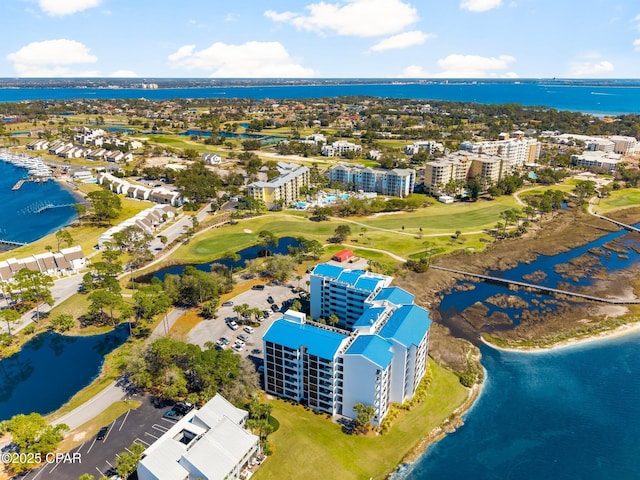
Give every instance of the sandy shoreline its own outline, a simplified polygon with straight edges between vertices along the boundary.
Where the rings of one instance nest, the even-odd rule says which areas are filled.
[[[591,343],[609,340],[630,334],[640,332],[640,321],[632,323],[629,323],[612,330],[603,331],[593,335],[581,337],[570,338],[554,344],[546,346],[534,347],[530,346],[524,347],[502,347],[488,341],[482,336],[481,341],[486,345],[496,350],[508,352],[532,354],[541,353],[545,353],[570,347],[580,346]]]

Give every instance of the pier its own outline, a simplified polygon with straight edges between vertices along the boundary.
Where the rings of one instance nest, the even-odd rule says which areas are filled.
[[[5,245],[13,247],[18,247],[27,245],[28,244],[24,242],[12,241],[8,240],[0,239],[0,245]]]
[[[597,302],[612,304],[640,304],[640,300],[637,299],[633,300],[615,299],[599,297],[581,293],[568,291],[519,281],[479,274],[453,269],[431,265],[430,268],[457,274],[473,277],[485,281],[505,285],[512,285],[538,291],[542,293],[555,295],[556,294],[569,296]]]
[[[25,183],[26,179],[21,179],[12,187],[12,191],[16,191],[20,189],[24,183]]]
[[[612,223],[628,231],[633,232],[640,232],[640,228],[631,225],[625,224],[616,220],[594,213],[593,214],[594,216],[601,219]]]

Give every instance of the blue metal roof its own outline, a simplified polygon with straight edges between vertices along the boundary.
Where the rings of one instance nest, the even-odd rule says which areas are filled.
[[[366,277],[360,277],[355,284],[356,288],[371,292],[375,290],[382,279],[378,278]]]
[[[308,353],[320,357],[327,359],[333,359],[342,342],[347,336],[329,331],[310,325],[281,319],[275,321],[263,337],[263,340],[288,347],[296,350],[303,346],[307,348]]]
[[[380,290],[376,296],[375,296],[374,300],[386,300],[396,305],[408,305],[413,304],[415,296],[398,287],[388,287]]]
[[[411,345],[419,345],[429,329],[431,324],[428,312],[422,308],[415,305],[406,305],[396,309],[379,333],[380,336],[387,339],[393,338],[408,349]]]
[[[326,277],[337,278],[344,270],[343,268],[335,265],[325,264],[317,264],[313,271],[313,274]]]
[[[358,280],[365,272],[361,270],[346,271],[346,270],[339,275],[338,280],[342,282],[347,283],[353,286]]]
[[[366,309],[356,322],[354,323],[353,327],[366,326],[371,326],[386,309],[386,307],[371,307]]]
[[[348,355],[361,355],[368,359],[383,369],[387,368],[391,362],[394,356],[391,350],[392,344],[388,341],[383,339],[376,335],[359,335],[345,353]]]

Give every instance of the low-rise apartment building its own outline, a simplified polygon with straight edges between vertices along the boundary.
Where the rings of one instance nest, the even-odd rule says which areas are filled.
[[[384,195],[390,195],[394,196],[405,197],[413,192],[415,187],[416,173],[413,169],[386,169],[366,167],[359,165],[338,164],[329,168],[329,177],[331,181],[341,183],[345,190],[361,190],[364,192],[375,192]]]
[[[501,140],[473,142],[471,141],[462,142],[459,148],[468,152],[493,156],[500,156],[504,160],[506,169],[513,170],[523,167],[527,163],[535,163],[539,158],[541,150],[541,145],[536,138],[524,137],[521,133],[515,138],[509,138],[509,134],[501,134]]]
[[[580,154],[575,154],[571,156],[571,161],[574,165],[589,168],[599,168],[605,170],[608,174],[613,174],[617,168],[618,164],[622,161],[622,155],[608,152],[598,151],[585,151]]]
[[[200,408],[189,412],[144,451],[137,468],[137,479],[142,480],[178,480],[197,479],[210,480],[248,478],[242,472],[260,453],[260,438],[244,428],[249,413],[235,407],[220,395],[216,395]]]
[[[354,408],[358,403],[374,407],[373,425],[379,425],[387,415],[391,402],[400,403],[412,398],[426,371],[430,322],[428,311],[414,304],[414,296],[397,287],[390,287],[391,277],[358,270],[351,270],[332,264],[319,264],[310,275],[311,318],[325,322],[337,317],[338,321],[334,327],[308,319],[303,313],[287,311],[282,319],[275,321],[263,337],[265,358],[265,387],[267,392],[297,401],[306,402],[310,407],[330,414],[356,418]]]
[[[324,145],[321,151],[321,155],[326,156],[341,156],[349,152],[354,152],[358,155],[362,150],[362,146],[354,143],[342,140],[333,142],[331,145]]]
[[[301,188],[309,185],[310,179],[310,171],[308,167],[292,163],[279,162],[277,166],[280,175],[272,180],[268,181],[260,181],[254,182],[248,185],[248,195],[253,198],[260,200],[269,208],[279,205],[287,205],[296,201],[299,197]]]

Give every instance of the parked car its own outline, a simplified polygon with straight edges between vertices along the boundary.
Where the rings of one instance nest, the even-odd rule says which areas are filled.
[[[223,302],[221,306],[224,307],[230,307],[234,306],[234,302],[232,301],[225,301],[227,302]]]
[[[273,304],[275,301],[272,296],[268,296],[267,299],[267,301],[269,304]]]
[[[252,290],[256,290],[261,291],[265,289],[265,285],[261,284],[257,284],[257,285],[252,286]]]
[[[245,326],[244,328],[243,326],[243,331],[249,334],[255,333],[254,332],[254,328],[249,326]]]
[[[107,426],[103,426],[99,431],[96,438],[97,441],[101,441],[105,439],[107,434],[109,430],[109,427]]]
[[[240,334],[238,337],[238,341],[239,340],[246,343],[249,339],[249,337],[248,336],[244,334]]]
[[[231,321],[226,324],[233,330],[238,330],[239,328],[238,324],[234,321]]]
[[[190,403],[185,401],[180,401],[182,402],[177,402],[172,408],[172,410],[180,415],[184,415],[193,409],[194,405]]]
[[[239,339],[237,339],[234,343],[234,345],[241,345],[239,346],[243,347],[245,346],[245,342],[243,340]]]
[[[221,343],[219,344],[226,345],[227,345],[231,342],[226,337],[222,337],[217,341]]]
[[[176,412],[176,411],[172,409],[167,411],[163,414],[163,418],[169,419],[170,420],[174,420],[176,421],[182,416]]]
[[[271,305],[271,309],[275,312],[279,311],[279,306],[275,303]]]
[[[234,344],[232,348],[234,351],[238,352],[242,352],[242,351],[244,347],[242,346],[244,345]]]

